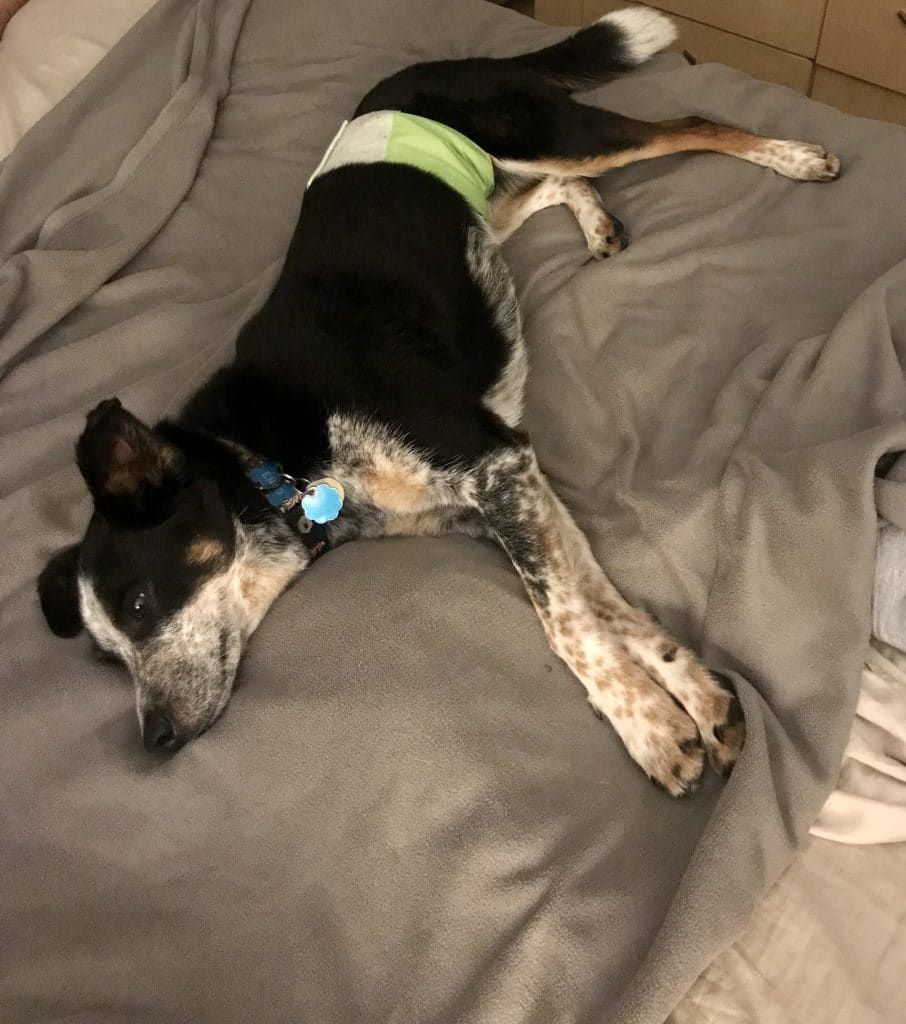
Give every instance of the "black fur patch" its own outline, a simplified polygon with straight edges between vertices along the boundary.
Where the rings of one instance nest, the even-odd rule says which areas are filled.
[[[78,635],[83,626],[79,605],[77,578],[81,545],[77,544],[62,549],[51,558],[39,576],[37,587],[42,611],[50,628],[57,636],[68,638]]]

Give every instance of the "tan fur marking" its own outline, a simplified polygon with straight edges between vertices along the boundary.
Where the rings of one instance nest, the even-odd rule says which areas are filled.
[[[379,507],[389,512],[402,513],[418,512],[418,506],[425,500],[427,487],[424,473],[412,472],[405,467],[389,461],[363,473],[361,477],[361,483],[371,499]]]
[[[266,610],[280,594],[288,582],[286,572],[282,567],[277,565],[271,566],[264,565],[245,568],[242,572],[239,581],[240,594],[252,613],[256,613],[262,609]]]
[[[122,461],[114,460],[104,484],[106,492],[112,495],[130,494],[136,491],[143,482],[153,486],[159,486],[163,478],[161,467],[153,463],[144,463],[133,457]]]
[[[388,515],[383,532],[383,536],[436,536],[444,532],[448,518],[441,513],[435,512],[422,512],[418,513],[395,513]]]
[[[200,566],[220,561],[226,554],[223,544],[214,538],[201,537],[193,541],[187,550],[186,559],[189,564]]]
[[[110,469],[104,484],[107,493],[113,495],[131,494],[136,491],[141,484],[146,483],[152,486],[159,486],[163,480],[165,471],[173,465],[175,458],[173,451],[167,446],[163,445],[156,446],[149,450],[147,445],[133,444],[124,437],[120,437],[114,442],[110,457]]]
[[[107,493],[111,495],[131,494],[137,489],[139,482],[139,477],[133,464],[114,467],[107,476],[104,487]],[[150,477],[145,477],[152,483],[159,483],[159,480],[154,480]]]

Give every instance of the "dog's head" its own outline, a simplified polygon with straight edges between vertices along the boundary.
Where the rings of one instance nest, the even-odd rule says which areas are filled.
[[[229,700],[244,645],[273,601],[307,561],[287,531],[270,517],[255,527],[243,526],[217,475],[202,471],[178,441],[146,426],[112,398],[92,411],[76,448],[77,462],[94,500],[94,512],[82,542],[53,556],[37,582],[41,605],[50,628],[60,636],[76,636],[84,626],[100,647],[127,665],[135,684],[136,706],[146,748],[172,751],[210,726]]]

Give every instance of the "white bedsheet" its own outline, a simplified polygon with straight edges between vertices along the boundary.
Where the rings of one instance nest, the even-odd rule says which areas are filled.
[[[906,655],[874,638],[866,658],[857,710],[836,788],[828,799],[811,831],[813,835],[849,844],[868,844],[906,842]]]
[[[902,985],[906,964],[906,844],[889,844],[858,848],[811,838],[803,851],[756,910],[742,935],[702,974],[668,1020],[668,1024],[905,1024],[906,1008]]]
[[[0,39],[0,159],[8,155],[22,135],[81,81],[109,50],[137,21],[154,4],[155,0],[31,0],[11,19]]]

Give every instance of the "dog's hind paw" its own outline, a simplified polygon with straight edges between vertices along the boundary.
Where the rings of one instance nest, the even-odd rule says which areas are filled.
[[[596,222],[590,226],[586,234],[588,248],[594,258],[598,260],[605,259],[620,252],[628,246],[629,242],[624,226],[620,220],[601,211],[600,218],[596,218]]]
[[[830,181],[836,179],[840,172],[840,161],[835,155],[831,154],[822,146],[789,140],[768,140],[758,148],[758,152],[747,158],[793,180],[806,181]]]

